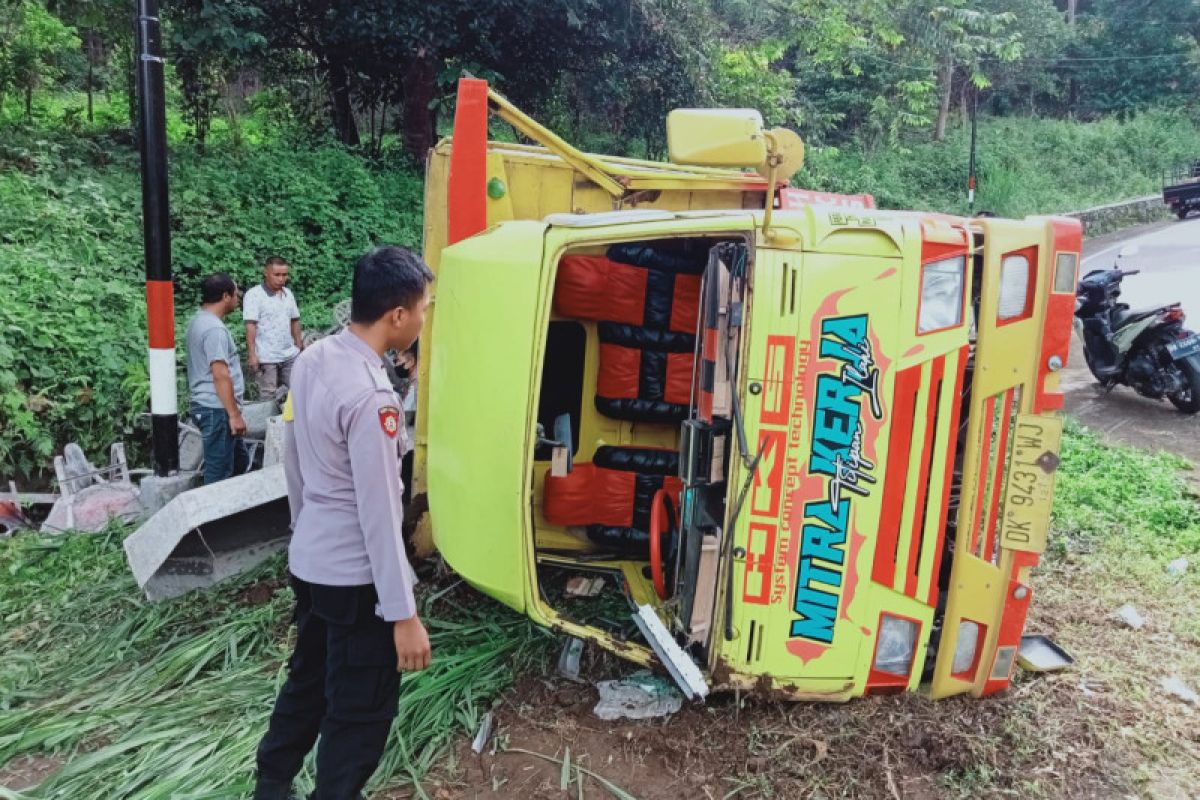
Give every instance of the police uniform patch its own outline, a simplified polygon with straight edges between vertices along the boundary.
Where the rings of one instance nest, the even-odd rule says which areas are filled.
[[[400,413],[398,407],[389,405],[380,408],[378,412],[380,423],[383,430],[390,438],[396,438],[400,427]]]

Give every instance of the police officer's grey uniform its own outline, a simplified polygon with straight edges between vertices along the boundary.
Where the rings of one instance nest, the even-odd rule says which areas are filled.
[[[399,676],[391,622],[414,615],[414,576],[403,547],[400,460],[405,433],[403,413],[376,352],[348,328],[306,349],[295,362],[291,390],[292,423],[285,425],[285,466],[293,529],[288,561],[297,598],[298,642],[266,736],[259,748],[257,799],[284,798],[319,732],[322,740],[317,755],[317,799],[355,798],[378,764],[398,702]]]

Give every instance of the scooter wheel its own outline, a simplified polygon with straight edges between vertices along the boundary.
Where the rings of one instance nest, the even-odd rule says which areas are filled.
[[[1179,364],[1188,388],[1169,396],[1170,402],[1181,412],[1187,414],[1195,414],[1200,411],[1200,369],[1195,362],[1197,358],[1193,357]]]

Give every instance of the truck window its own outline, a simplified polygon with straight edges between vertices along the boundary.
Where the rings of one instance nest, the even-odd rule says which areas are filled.
[[[552,321],[549,325],[539,400],[537,419],[549,438],[553,436],[555,420],[562,414],[570,415],[572,437],[571,450],[576,453],[579,448],[580,418],[583,387],[583,373],[587,339],[586,331],[580,323],[572,321]],[[551,447],[539,446],[535,453],[535,460],[548,461],[551,457]]]

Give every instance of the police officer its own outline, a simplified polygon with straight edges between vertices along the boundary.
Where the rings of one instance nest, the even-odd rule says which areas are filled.
[[[415,578],[406,556],[401,536],[402,513],[400,459],[405,432],[403,412],[381,362],[387,349],[404,350],[412,344],[422,329],[433,274],[420,258],[403,248],[382,247],[365,254],[354,267],[350,325],[302,352],[294,366],[289,403],[292,421],[285,425],[285,467],[293,530],[289,558],[298,633],[287,680],[280,692],[267,732],[258,749],[256,800],[286,800],[305,757],[318,738],[314,800],[349,800],[360,797],[363,786],[378,766],[398,704],[401,671],[419,671],[430,664],[431,647],[413,598]]]

